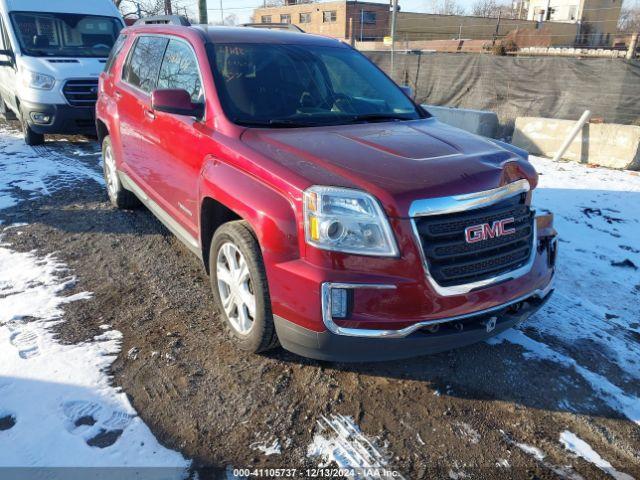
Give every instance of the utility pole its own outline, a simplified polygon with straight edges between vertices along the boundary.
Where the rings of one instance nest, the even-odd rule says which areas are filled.
[[[626,56],[626,59],[630,60],[634,59],[636,55],[636,51],[638,47],[638,33],[634,33],[631,37],[630,42]]]
[[[493,36],[492,45],[492,47],[495,46],[496,41],[498,34],[499,36],[499,31],[501,16],[501,11],[499,11],[497,20],[495,32]]]
[[[167,15],[171,15],[173,14],[172,9],[171,0],[164,0],[164,4],[165,14]]]
[[[391,78],[395,77],[394,76],[395,70],[395,51],[396,29],[397,10],[398,4],[398,0],[392,0],[391,30],[390,35],[391,33],[391,55],[390,59],[391,67]]]
[[[208,24],[208,20],[207,1],[205,0],[198,0],[199,23],[204,25]]]
[[[353,48],[355,44],[355,37],[353,27],[353,19],[352,15],[349,19],[349,28],[350,44]]]
[[[220,15],[221,25],[224,25],[224,13],[223,4],[223,0],[220,0]]]

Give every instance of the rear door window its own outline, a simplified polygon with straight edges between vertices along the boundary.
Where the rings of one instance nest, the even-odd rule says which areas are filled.
[[[123,73],[123,80],[146,93],[149,93],[156,88],[157,79],[161,63],[168,41],[166,38],[154,36],[141,36],[136,42],[125,66]]]
[[[197,103],[203,103],[203,93],[198,63],[194,54],[190,46],[182,40],[170,40],[166,50],[160,71],[157,86],[158,89],[179,89],[186,90],[191,96],[192,102]]]

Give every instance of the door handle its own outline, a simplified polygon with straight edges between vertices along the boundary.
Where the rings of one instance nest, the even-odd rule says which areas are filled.
[[[118,100],[122,98],[122,94],[119,90],[115,90],[114,93],[114,95]]]
[[[145,109],[145,111],[144,112],[146,117],[151,120],[155,120],[156,117],[155,112],[149,109]]]

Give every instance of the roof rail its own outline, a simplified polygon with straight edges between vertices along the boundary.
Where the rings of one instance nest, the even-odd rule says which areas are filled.
[[[246,23],[239,25],[242,27],[259,28],[274,29],[291,30],[297,32],[306,33],[301,28],[293,24],[287,23]]]
[[[191,26],[190,21],[185,17],[181,15],[164,15],[160,16],[155,16],[143,17],[136,21],[134,25],[150,25],[148,24],[167,25]]]

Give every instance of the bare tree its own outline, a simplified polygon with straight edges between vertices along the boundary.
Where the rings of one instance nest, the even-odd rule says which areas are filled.
[[[640,32],[640,1],[636,1],[635,4],[623,7],[619,18],[618,27],[619,32],[629,34]]]
[[[224,25],[233,26],[238,24],[238,19],[237,14],[233,13],[226,16],[225,17],[224,21]]]
[[[503,18],[508,18],[512,17],[514,13],[511,5],[507,3],[500,3],[496,0],[478,0],[471,6],[472,15],[489,18],[495,18],[499,16]]]
[[[174,13],[180,13],[187,12],[187,8],[192,6],[190,0],[113,0],[125,18],[130,17],[161,15]]]
[[[432,13],[443,15],[463,15],[465,12],[465,8],[459,4],[457,0],[431,0],[431,7]]]

